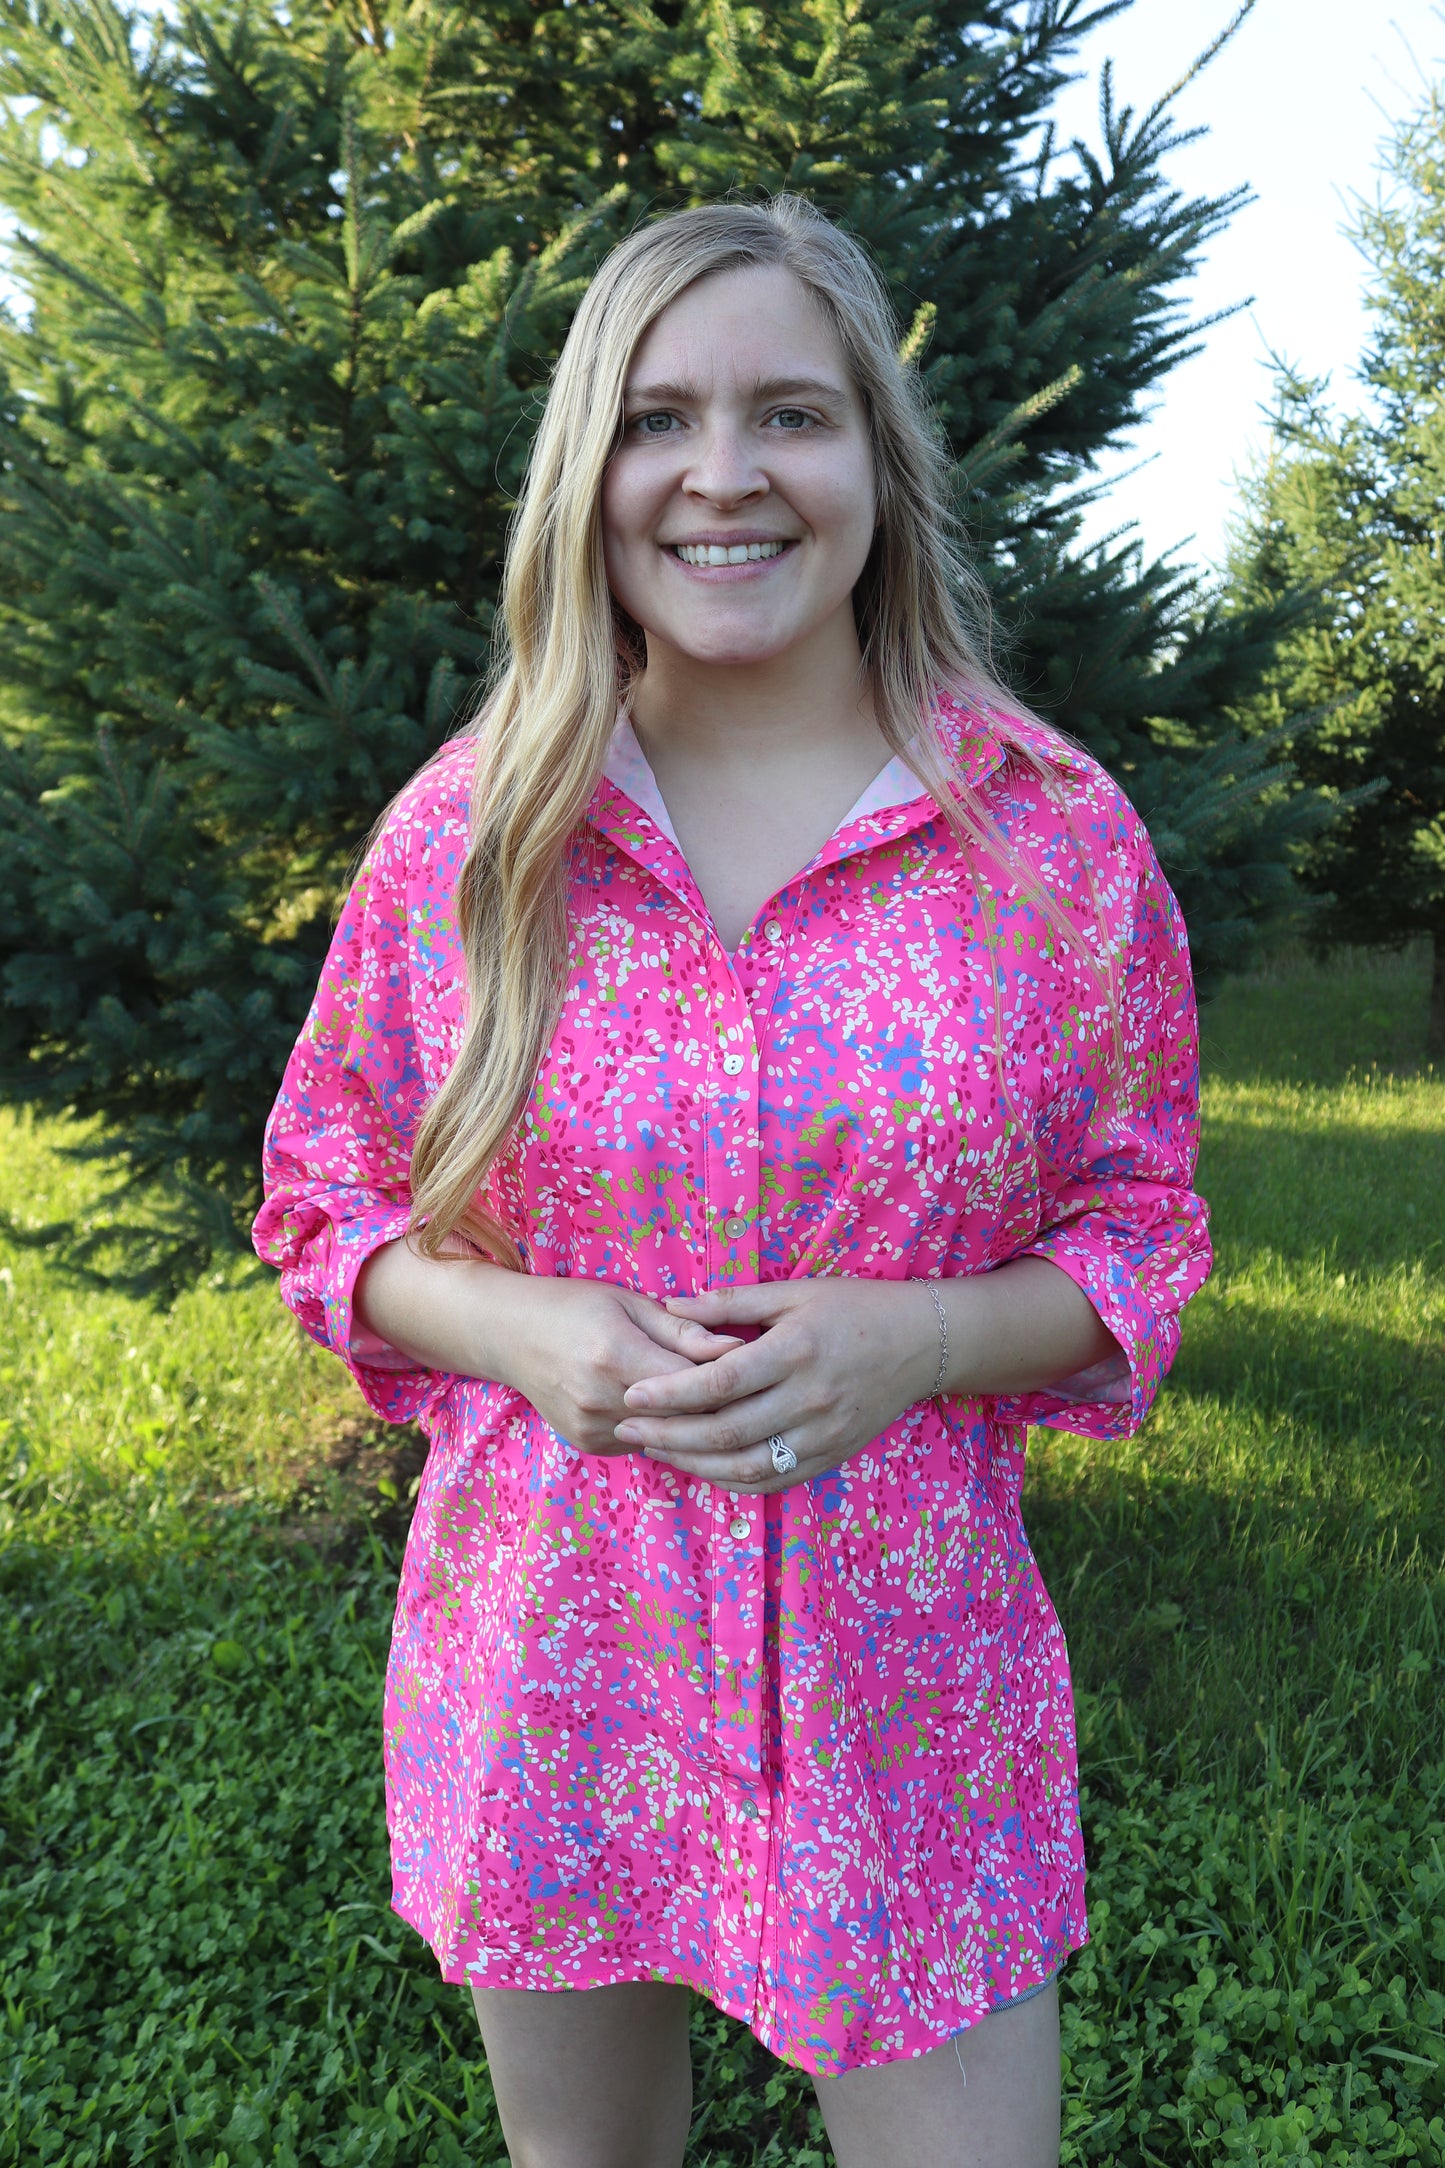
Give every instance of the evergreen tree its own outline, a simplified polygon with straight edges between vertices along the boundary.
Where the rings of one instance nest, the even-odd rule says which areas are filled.
[[[1080,37],[1128,0],[772,0],[760,7],[719,0],[193,0],[164,16],[105,0],[0,0],[0,199],[14,214],[20,299],[0,339],[0,960],[0,1092],[88,1117],[123,1178],[104,1223],[68,1238],[68,1254],[164,1292],[236,1240],[253,1206],[260,1124],[314,981],[353,853],[385,799],[447,732],[488,644],[504,533],[551,361],[592,265],[638,217],[732,190],[802,189],[860,233],[880,260],[957,456],[961,501],[1007,630],[1019,690],[1108,761],[1154,825],[1205,975],[1243,954],[1259,921],[1288,896],[1287,850],[1318,813],[1223,722],[1256,685],[1291,602],[1227,614],[1185,573],[1122,539],[1087,554],[1077,546],[1093,461],[1129,427],[1148,388],[1193,348],[1180,286],[1236,199],[1184,200],[1163,178],[1171,120],[1115,109],[1104,80],[1104,158],[1056,150],[1046,116]]]
[[[1330,409],[1324,385],[1284,374],[1270,455],[1254,478],[1232,569],[1241,601],[1251,613],[1285,592],[1311,587],[1319,598],[1318,614],[1284,643],[1258,712],[1273,725],[1298,706],[1333,706],[1326,728],[1298,749],[1299,767],[1315,784],[1344,790],[1375,774],[1388,779],[1313,847],[1307,877],[1329,902],[1317,928],[1323,940],[1396,944],[1424,935],[1434,944],[1427,1053],[1445,1061],[1445,472],[1445,98],[1438,89],[1392,139],[1386,166],[1395,189],[1360,218],[1356,236],[1371,266],[1374,339],[1359,371],[1370,400],[1361,412],[1342,418]]]

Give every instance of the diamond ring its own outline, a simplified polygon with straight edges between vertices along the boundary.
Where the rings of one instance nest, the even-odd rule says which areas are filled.
[[[767,1441],[774,1469],[781,1474],[790,1473],[798,1467],[797,1455],[786,1443],[781,1434],[772,1434]]]

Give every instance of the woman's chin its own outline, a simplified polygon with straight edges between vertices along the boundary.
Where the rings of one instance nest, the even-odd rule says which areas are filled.
[[[685,666],[695,668],[762,668],[784,660],[807,645],[807,633],[739,627],[719,627],[709,630],[693,623],[674,638],[666,629],[648,632],[649,661],[672,657]]]

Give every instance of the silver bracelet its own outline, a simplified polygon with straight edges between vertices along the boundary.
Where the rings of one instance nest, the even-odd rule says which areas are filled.
[[[946,1312],[936,1285],[930,1279],[919,1279],[915,1282],[924,1286],[930,1295],[938,1319],[940,1336],[940,1357],[937,1375],[928,1395],[930,1399],[937,1396],[942,1388],[948,1365],[948,1324]]]

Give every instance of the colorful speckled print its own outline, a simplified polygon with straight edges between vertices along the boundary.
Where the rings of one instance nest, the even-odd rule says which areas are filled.
[[[664,820],[605,779],[573,858],[571,967],[561,1017],[517,1138],[492,1184],[537,1274],[607,1278],[659,1296],[733,1282],[831,1274],[878,1278],[977,1273],[1023,1253],[1048,1256],[1089,1294],[1124,1354],[1048,1393],[918,1405],[842,1468],[769,1497],[734,1496],[637,1456],[581,1456],[509,1388],[418,1368],[352,1321],[358,1268],[406,1225],[409,1144],[460,1042],[467,994],[450,899],[467,844],[471,742],[447,747],[404,792],[350,897],[268,1128],[258,1244],[307,1330],[345,1359],[375,1411],[425,1426],[431,1445],[403,1566],[386,1691],[384,1743],[396,1908],[433,1946],[446,1979],[492,1987],[576,1988],[648,1977],[690,1983],[787,2061],[817,2075],[919,2055],[1046,1977],[1088,1934],[1066,1644],[1020,1520],[1025,1424],[1115,1437],[1140,1424],[1178,1343],[1178,1312],[1209,1271],[1205,1209],[1191,1187],[1197,1137],[1197,1063],[1191,982],[1177,909],[1136,816],[1098,765],[1039,731],[1060,766],[1053,792],[1003,755],[983,717],[943,703],[967,772],[1039,881],[972,866],[926,794],[854,814],[727,956]],[[1089,940],[1118,958],[1115,1006],[1082,959]],[[1080,935],[1067,940],[1036,901],[1040,883]]]

